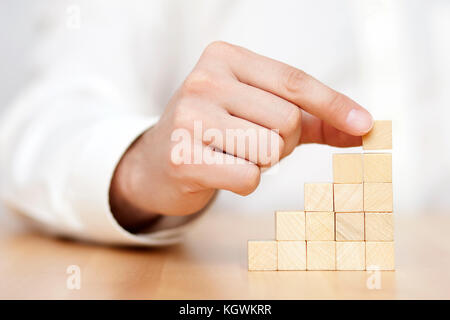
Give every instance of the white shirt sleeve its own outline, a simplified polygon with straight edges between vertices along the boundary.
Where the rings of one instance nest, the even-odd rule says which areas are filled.
[[[111,244],[152,245],[163,245],[178,241],[192,218],[178,218],[171,228],[157,228],[146,234],[132,234],[123,229],[114,219],[109,206],[109,188],[114,171],[123,154],[137,137],[157,122],[158,118],[143,112],[138,91],[138,81],[132,56],[126,44],[133,31],[133,23],[117,23],[125,17],[114,0],[103,6],[94,6],[87,1],[80,7],[81,17],[79,28],[75,25],[67,26],[66,21],[55,19],[63,8],[56,9],[53,18],[48,18],[47,27],[33,51],[30,67],[34,76],[28,87],[24,89],[0,117],[0,194],[3,201],[52,232],[80,239]]]

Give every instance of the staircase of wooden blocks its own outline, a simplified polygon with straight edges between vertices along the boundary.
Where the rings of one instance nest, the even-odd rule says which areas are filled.
[[[271,241],[248,241],[248,267],[250,271],[271,270],[394,270],[393,192],[392,187],[392,153],[371,153],[365,152],[361,154],[333,154],[333,183],[306,183],[304,190],[304,211],[279,211],[275,213],[276,239]],[[392,149],[392,121],[375,121],[373,129],[363,138],[363,150],[367,151]]]

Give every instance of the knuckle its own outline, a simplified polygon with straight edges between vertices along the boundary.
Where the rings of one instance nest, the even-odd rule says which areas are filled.
[[[284,139],[280,136],[278,132],[270,131],[267,141],[259,141],[259,145],[267,145],[267,147],[260,148],[258,151],[258,165],[265,167],[270,166],[276,164],[280,160],[285,148],[285,143]]]
[[[214,41],[207,45],[207,46],[204,50],[204,54],[208,56],[210,55],[213,56],[218,56],[220,55],[226,50],[232,49],[234,46],[229,43],[222,41],[218,40],[220,41]]]
[[[330,116],[333,117],[341,117],[344,111],[348,108],[348,104],[345,96],[337,92],[334,92],[331,96],[327,106],[330,111]]]
[[[294,106],[292,110],[288,115],[284,126],[284,131],[285,131],[287,135],[293,134],[295,132],[300,128],[302,119],[302,113],[300,109],[298,107]]]
[[[295,68],[289,67],[288,67],[283,78],[281,82],[281,88],[291,93],[295,93],[304,91],[305,90],[308,83],[309,76],[303,71]]]
[[[190,123],[192,122],[192,115],[189,109],[185,103],[180,103],[180,104],[176,106],[173,112],[173,125],[175,129],[180,128],[186,128],[190,127]]]
[[[185,183],[182,183],[179,187],[180,192],[185,195],[187,195],[198,192],[200,188],[196,183],[189,181],[185,181]]]
[[[240,192],[241,195],[248,195],[252,193],[257,187],[259,185],[260,179],[260,170],[258,166],[254,165],[250,165],[246,170],[242,180],[243,182],[242,188]]]
[[[182,95],[186,96],[195,95],[202,94],[200,93],[208,92],[216,88],[217,84],[214,76],[209,72],[201,70],[195,70],[187,77],[183,84],[182,89]]]

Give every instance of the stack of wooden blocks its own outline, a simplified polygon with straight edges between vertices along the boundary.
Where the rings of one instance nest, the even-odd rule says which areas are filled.
[[[333,169],[334,183],[306,183],[304,191],[304,211],[279,211],[275,213],[276,241],[248,241],[248,267],[251,271],[266,270],[394,270],[394,241],[392,173],[392,153],[370,153],[356,154],[333,154]],[[375,121],[373,128],[363,139],[363,150],[392,150],[392,121]]]

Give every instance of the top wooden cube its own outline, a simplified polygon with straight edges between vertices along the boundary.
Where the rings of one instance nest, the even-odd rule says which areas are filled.
[[[381,150],[392,149],[392,121],[385,120],[381,121],[375,121],[372,130],[362,138],[363,150]]]

